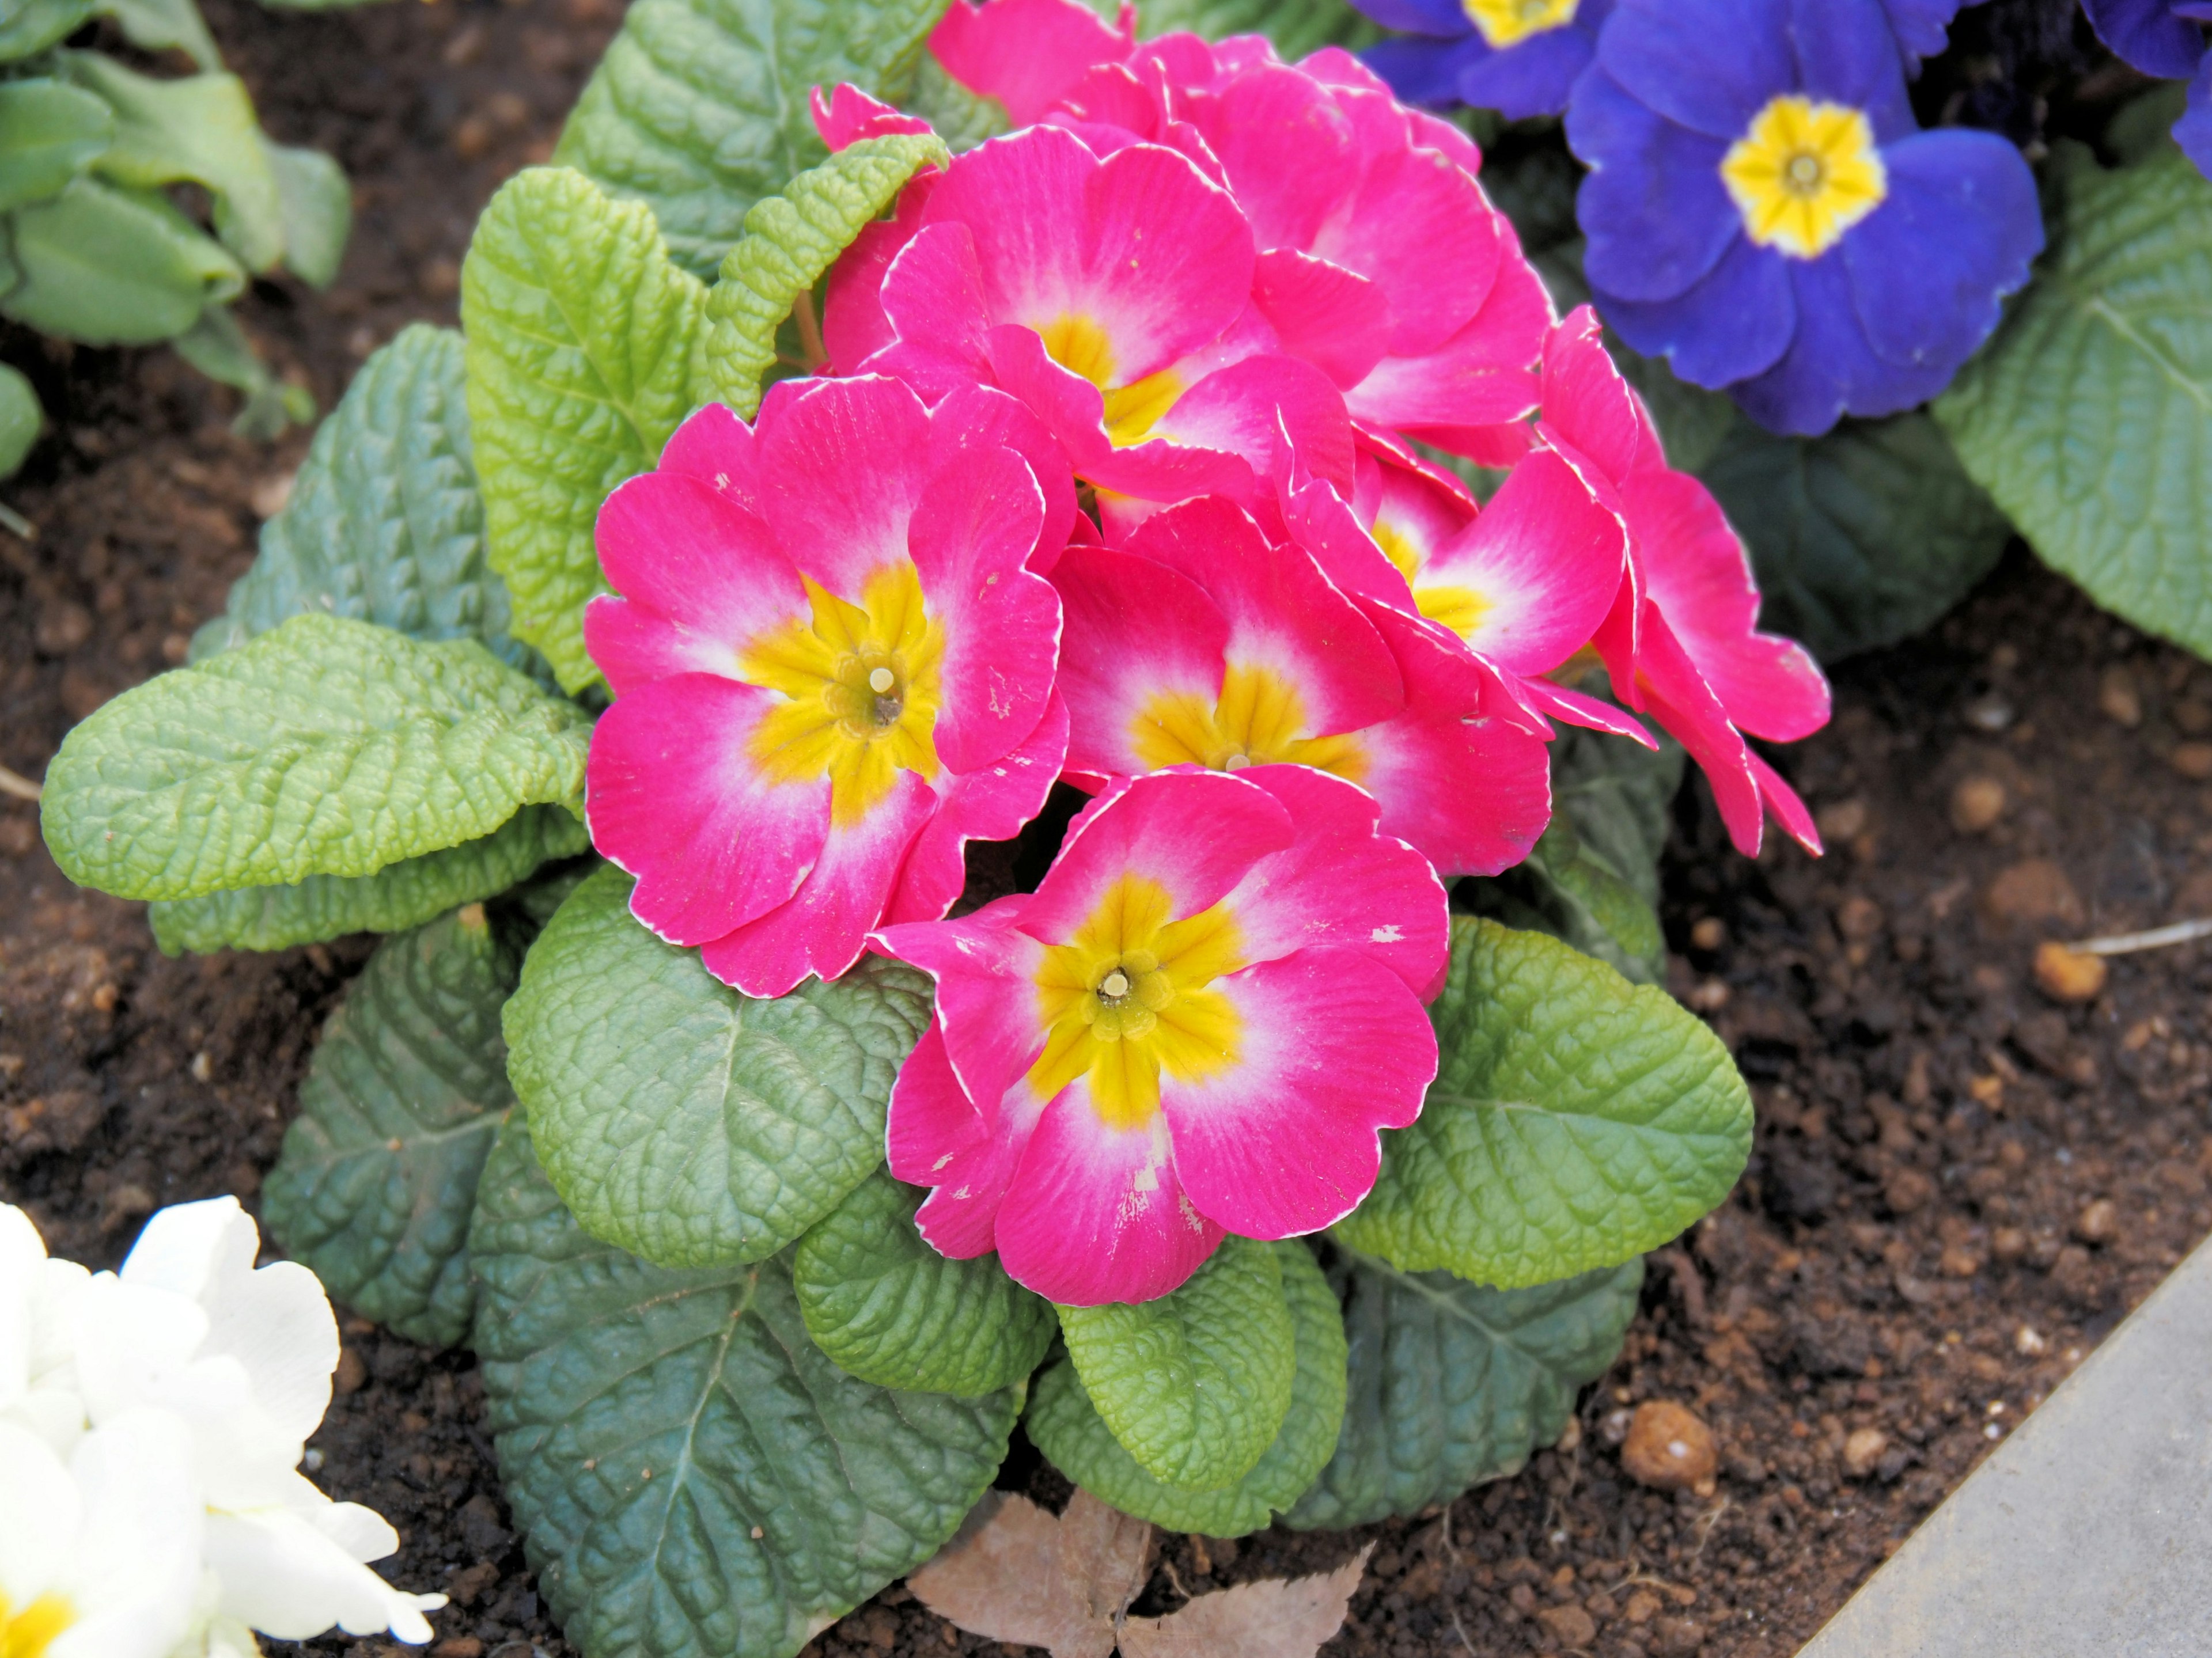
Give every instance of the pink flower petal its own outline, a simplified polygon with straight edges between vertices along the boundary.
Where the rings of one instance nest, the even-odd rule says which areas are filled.
[[[1285,531],[1293,543],[1309,554],[1332,583],[1346,594],[1407,613],[1413,610],[1413,598],[1405,574],[1386,556],[1340,494],[1331,485],[1305,477],[1294,460],[1288,480],[1277,481]]]
[[[826,101],[818,85],[811,90],[810,110],[816,128],[825,144],[834,154],[862,139],[898,135],[927,134],[933,129],[921,118],[906,115],[848,82],[839,84]]]
[[[869,222],[834,264],[826,283],[822,332],[832,373],[853,374],[874,353],[896,342],[896,332],[884,309],[881,291],[890,264],[920,231],[928,196],[945,174],[933,168],[915,176],[901,193],[894,217]]]
[[[1756,751],[1747,750],[1748,763],[1765,803],[1784,830],[1806,850],[1814,856],[1822,855],[1824,849],[1817,826],[1802,799]]]
[[[1042,944],[1014,926],[1030,900],[1015,896],[988,904],[966,916],[944,920],[880,926],[870,941],[880,951],[927,972],[936,980],[938,1015],[944,1029],[950,1060],[971,1098],[997,1100],[1015,1084],[1042,1050],[1044,1039],[1035,979],[1043,957]]]
[[[977,95],[997,98],[1018,127],[1036,121],[1079,82],[1091,65],[1126,59],[1135,45],[1136,10],[1129,0],[1124,0],[1116,27],[1110,28],[1094,12],[1069,0],[994,0],[987,6],[956,0],[929,38],[929,49],[951,77]]]
[[[885,917],[887,924],[933,920],[944,915],[961,895],[966,881],[964,847],[969,841],[1009,841],[1042,809],[1066,761],[1070,720],[1065,701],[1054,695],[1036,729],[1012,753],[974,771],[941,775],[938,784],[940,800],[937,812],[915,839]]]
[[[1663,463],[1655,436],[1648,436],[1648,416],[1602,346],[1601,325],[1588,305],[1578,307],[1552,331],[1543,347],[1541,380],[1541,430],[1548,440],[1588,457],[1604,477],[1618,484],[1640,466]]]
[[[1045,509],[1029,568],[1046,576],[1074,530],[1079,511],[1075,487],[1066,453],[1049,429],[1022,401],[994,388],[973,382],[957,388],[933,410],[933,440],[941,450],[947,442],[960,449],[1008,448],[1027,462],[1044,499]]]
[[[1346,398],[1349,411],[1362,423],[1395,428],[1457,452],[1492,453],[1497,441],[1485,428],[1519,421],[1536,406],[1538,382],[1532,370],[1552,320],[1549,297],[1512,240],[1509,225],[1500,233],[1507,244],[1487,300],[1472,319],[1430,353],[1386,357]]]
[[[972,1259],[994,1249],[994,1229],[1000,1202],[1028,1135],[1001,1131],[1011,1127],[999,1113],[984,1113],[970,1100],[951,1068],[941,1028],[933,1021],[901,1068],[890,1096],[886,1133],[890,1172],[902,1181],[933,1188],[915,1218],[918,1228],[933,1248],[951,1259]]]
[[[1252,222],[1256,242],[1263,249],[1310,250],[1339,203],[1359,188],[1362,160],[1352,124],[1334,105],[1327,89],[1304,73],[1279,66],[1261,66],[1231,76],[1214,92],[1186,97],[1193,122],[1220,162],[1230,187]]]
[[[1401,121],[1396,149],[1373,160],[1354,195],[1341,203],[1306,250],[1373,279],[1383,288],[1391,307],[1393,326],[1389,349],[1394,356],[1415,359],[1436,351],[1472,322],[1497,280],[1509,246],[1501,216],[1490,207],[1474,178],[1437,151],[1410,147]]]
[[[1745,856],[1756,856],[1764,834],[1761,797],[1748,746],[1657,609],[1647,603],[1637,666],[1637,688],[1656,720],[1680,741],[1706,774],[1732,842]]]
[[[1194,449],[1208,449],[1242,459],[1259,479],[1273,477],[1281,462],[1286,440],[1313,476],[1350,493],[1356,469],[1352,433],[1341,394],[1321,371],[1292,357],[1269,355],[1248,357],[1200,379],[1177,399],[1151,429],[1154,437]],[[1167,501],[1188,498],[1154,493],[1152,499]],[[1256,495],[1249,488],[1243,504],[1252,505]]]
[[[1379,1128],[1404,1127],[1416,1119],[1438,1063],[1436,1037],[1419,1001],[1398,975],[1364,955],[1344,950],[1310,950],[1243,969],[1212,983],[1240,1016],[1239,1062],[1199,1082],[1163,1078],[1162,1108],[1173,1143],[1175,1171],[1197,1211],[1224,1229],[1249,1237],[1273,1239],[1314,1232],[1348,1214],[1370,1191],[1380,1166]]]
[[[1655,752],[1658,744],[1640,722],[1610,704],[1542,678],[1524,679],[1518,687],[1525,704],[1540,713],[1568,724],[1628,738]]]
[[[974,239],[964,223],[926,223],[891,256],[876,300],[894,337],[859,362],[862,370],[895,374],[930,398],[940,398],[988,373],[984,344],[992,325],[984,297]],[[856,315],[849,325],[853,336],[868,336],[873,319]],[[831,345],[842,367],[845,364],[845,345]],[[837,339],[846,339],[848,323],[839,321]]]
[[[757,466],[755,434],[730,409],[720,404],[709,404],[695,412],[678,429],[664,448],[657,471],[700,478],[749,510],[757,510]]]
[[[1069,766],[1096,776],[1136,774],[1150,768],[1134,744],[1134,730],[1146,708],[1158,696],[1188,695],[1212,708],[1220,695],[1229,627],[1218,609],[1196,583],[1140,556],[1100,548],[1071,547],[1052,577],[1065,606],[1066,625],[1058,685],[1070,714]]]
[[[1290,249],[1263,252],[1256,261],[1253,299],[1280,338],[1285,351],[1318,367],[1340,387],[1357,386],[1375,367],[1388,349],[1390,319],[1388,298],[1373,281],[1329,262]]]
[[[908,557],[908,525],[928,480],[931,422],[921,398],[897,380],[874,374],[795,383],[788,404],[758,423],[763,512],[781,544],[805,573],[841,598],[856,598],[870,574]]]
[[[748,752],[754,729],[778,697],[754,687],[703,674],[687,674],[646,683],[622,695],[595,726],[587,765],[586,815],[592,841],[601,854],[638,878],[630,908],[638,919],[672,943],[693,945],[723,936],[789,900],[821,853],[830,816],[828,780],[778,785],[763,779]]]

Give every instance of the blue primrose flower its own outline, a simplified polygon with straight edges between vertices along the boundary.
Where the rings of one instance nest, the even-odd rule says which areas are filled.
[[[2085,9],[2098,35],[2114,52],[2136,70],[2155,77],[2191,81],[2185,112],[2172,130],[2172,136],[2201,171],[2212,178],[2212,44],[2208,44],[2207,25],[2212,25],[2212,0],[2085,0]]]
[[[1436,107],[1460,103],[1495,110],[1511,119],[1559,113],[1568,106],[1570,88],[1595,56],[1600,30],[1616,0],[1354,0],[1354,3],[1381,24],[1418,38],[1387,40],[1361,55],[1406,102]],[[1930,0],[1898,0],[1898,3],[1926,5]]]
[[[1565,126],[1571,148],[1591,169],[1577,198],[1588,279],[1605,319],[1640,354],[1667,356],[1682,379],[1730,392],[1752,416],[1778,432],[1818,434],[1846,412],[1871,416],[1908,408],[1937,393],[1996,325],[2002,296],[2021,287],[2044,241],[2033,176],[2016,149],[1995,135],[1963,130],[1919,131],[1907,100],[1903,54],[1885,0],[1619,0],[1593,65],[1577,86]]]

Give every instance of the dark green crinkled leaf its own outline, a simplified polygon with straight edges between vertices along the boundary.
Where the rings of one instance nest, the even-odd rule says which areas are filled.
[[[872,955],[833,984],[812,979],[778,1000],[747,999],[707,972],[697,950],[666,944],[628,913],[631,878],[610,866],[579,886],[534,944],[505,1023],[512,1075],[549,1173],[579,1219],[595,1234],[669,1266],[696,1266],[765,1259],[821,1220],[884,1159],[886,1106],[895,1075],[931,1016],[930,981],[910,968]]]
[[[636,0],[565,125],[553,160],[586,173],[612,192],[649,204],[678,264],[708,278],[738,238],[746,210],[825,156],[809,111],[809,92],[848,82],[886,102],[897,103],[910,88],[927,36],[945,9],[945,0]]]
[[[476,637],[511,665],[528,671],[542,667],[533,652],[510,635],[507,590],[486,561],[482,500],[477,488],[466,404],[463,343],[458,332],[416,324],[404,330],[364,362],[299,467],[286,507],[264,525],[256,562],[232,587],[224,615],[203,626],[193,639],[190,660],[197,662],[238,645],[296,613],[327,613],[370,621],[423,640]]]
[[[294,617],[239,649],[161,676],[109,701],[71,732],[46,771],[42,827],[58,865],[74,880],[124,897],[177,900],[240,887],[288,884],[315,874],[368,876],[395,862],[483,838],[529,804],[580,804],[590,719],[574,704],[548,695],[471,640],[425,644],[368,623],[313,615]]]
[[[1285,1519],[1304,1530],[1348,1528],[1451,1501],[1475,1483],[1517,1473],[1534,1448],[1553,1443],[1563,1430],[1579,1389],[1610,1367],[1636,1310],[1644,1272],[1641,1259],[1558,1283],[1511,1291],[1486,1290],[1441,1272],[1407,1275],[1373,1258],[1342,1249],[1330,1275],[1345,1297],[1344,1321],[1349,1341],[1349,1388],[1340,1438],[1321,1475]]]
[[[698,397],[702,401],[721,401],[748,420],[758,410],[763,377],[776,361],[776,334],[798,299],[810,291],[866,225],[888,210],[915,171],[950,161],[944,142],[927,135],[900,135],[861,141],[792,180],[781,192],[763,197],[744,216],[743,237],[721,263],[719,277],[707,300]]]
[[[590,845],[583,823],[568,810],[558,805],[525,806],[491,835],[451,848],[402,860],[366,877],[315,876],[292,885],[249,888],[149,905],[149,919],[160,947],[169,955],[234,948],[271,951],[361,932],[397,932],[422,924],[457,906],[498,896],[550,861],[580,854]]]
[[[1120,1509],[1173,1530],[1234,1538],[1266,1527],[1275,1514],[1289,1509],[1333,1455],[1346,1409],[1346,1339],[1336,1297],[1304,1242],[1292,1240],[1268,1246],[1279,1260],[1285,1292],[1295,1319],[1297,1357],[1291,1404],[1281,1429],[1256,1466],[1233,1486],[1199,1492],[1164,1484],[1143,1470],[1114,1436],[1089,1400],[1072,1363],[1062,1360],[1039,1377],[1026,1424],[1030,1437],[1065,1475]]]
[[[923,53],[903,109],[927,121],[952,152],[960,154],[1011,130],[1012,122],[1004,106],[994,98],[979,97],[947,76],[933,54]]]
[[[1655,732],[1659,747],[1650,750],[1628,740],[1585,730],[1567,731],[1551,746],[1554,809],[1568,819],[1579,839],[1622,878],[1645,904],[1656,908],[1659,898],[1658,862],[1667,843],[1673,802],[1680,789],[1686,760],[1680,744],[1662,732]]]
[[[121,188],[87,177],[73,180],[59,196],[21,208],[8,218],[11,252],[21,280],[0,299],[0,312],[44,333],[91,344],[144,344],[167,339],[188,331],[208,305],[228,302],[245,288],[246,272],[231,255],[159,194]]]
[[[1375,1188],[1336,1231],[1348,1243],[1407,1272],[1443,1268],[1473,1281],[1504,1287],[1526,1287],[1618,1264],[1672,1239],[1727,1195],[1747,1161],[1752,1122],[1751,1098],[1727,1050],[1710,1029],[1656,987],[1630,985],[1611,969],[1542,934],[1514,931],[1486,920],[1455,918],[1449,981],[1431,1011],[1441,1048],[1439,1073],[1413,1126],[1384,1133],[1382,1167]]]
[[[1139,33],[1146,39],[1178,30],[1190,30],[1211,40],[1240,33],[1266,33],[1285,60],[1292,62],[1324,46],[1364,46],[1382,38],[1382,30],[1342,0],[1139,0]],[[1110,0],[1091,0],[1095,8],[1110,19],[1117,8]]]
[[[1284,1290],[1281,1253],[1268,1245],[1231,1235],[1178,1290],[1151,1302],[1059,1309],[1062,1333],[1090,1403],[1138,1465],[1155,1479],[1188,1490],[1221,1491],[1249,1473],[1277,1437],[1290,1407],[1295,1368],[1296,1322]]]
[[[0,479],[12,476],[20,467],[39,436],[44,415],[34,391],[27,379],[12,367],[0,363]]]
[[[0,84],[0,210],[8,210],[56,195],[106,149],[114,137],[115,120],[106,104],[93,94],[51,78],[35,78]]]
[[[544,167],[527,169],[500,189],[478,221],[463,268],[461,308],[466,342],[466,400],[493,568],[504,577],[513,601],[512,632],[544,653],[563,687],[575,692],[601,679],[582,642],[583,607],[605,587],[592,538],[599,509],[617,483],[655,465],[665,441],[692,407],[689,374],[706,291],[700,282],[670,261],[650,210],[640,203],[614,202],[578,172]]]
[[[883,1386],[976,1397],[1024,1382],[1043,1358],[1057,1327],[1051,1304],[1012,1281],[993,1254],[973,1260],[948,1260],[922,1238],[913,1218],[924,1193],[878,1169],[801,1238],[793,1255],[793,1278],[802,1313],[816,1343],[848,1373]]]
[[[520,1115],[502,1131],[483,1177],[470,1248],[481,1290],[476,1330],[504,1491],[552,1612],[582,1653],[654,1658],[791,1658],[817,1630],[930,1557],[956,1530],[1003,1460],[1022,1394],[1014,1388],[978,1400],[881,1389],[843,1373],[806,1336],[785,1260],[684,1273],[655,1267],[593,1240],[565,1210],[536,1162]]]
[[[1658,984],[1664,980],[1664,940],[1656,911],[1613,865],[1577,834],[1565,812],[1556,812],[1540,841],[1522,863],[1498,877],[1468,883],[1474,911],[1516,928],[1542,932],[1609,965],[1635,983]]]
[[[519,972],[520,950],[474,905],[380,945],[325,1028],[279,1157],[264,1187],[264,1217],[285,1254],[313,1268],[334,1298],[413,1340],[452,1346],[467,1335],[475,1298],[465,1249],[478,1177],[494,1134],[512,1102],[498,1018]]]
[[[2063,203],[2034,284],[2015,302],[2005,324],[1934,407],[1966,467],[2011,518],[2045,562],[2079,582],[2100,604],[2202,655],[2212,654],[2212,563],[2205,539],[2212,515],[2212,185],[2177,150],[2159,150],[2136,165],[2106,173],[2070,147],[2059,156]]]

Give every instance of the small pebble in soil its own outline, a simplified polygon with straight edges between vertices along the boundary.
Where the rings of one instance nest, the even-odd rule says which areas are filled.
[[[2126,665],[2116,664],[2107,667],[2100,677],[2099,687],[2099,708],[2109,719],[2125,727],[2133,728],[2141,724],[2142,714],[2142,701],[2133,677]]]
[[[2176,772],[2184,777],[2195,781],[2212,780],[2212,742],[2190,741],[2179,744],[2168,756],[2169,762]]]
[[[2087,1205],[2075,1218],[2072,1229],[2075,1236],[2085,1243],[2100,1246],[2110,1242],[2117,1235],[2118,1229],[2118,1210],[2111,1199],[2098,1199]]]
[[[1691,1490],[1708,1495],[1713,1488],[1717,1460],[1712,1432],[1700,1418],[1680,1404],[1668,1400],[1650,1400],[1637,1408],[1620,1451],[1623,1469],[1641,1485],[1663,1491]]]
[[[1863,1426],[1846,1436],[1841,1461],[1845,1473],[1850,1479],[1864,1480],[1876,1472],[1889,1445],[1888,1436],[1881,1429]]]
[[[2055,924],[2070,930],[2084,926],[2086,914],[2082,902],[2067,874],[2054,862],[2046,859],[2028,859],[2005,868],[1992,880],[1984,895],[1983,906],[1993,920],[2019,925]]]
[[[1977,730],[1990,733],[2002,732],[2012,725],[2016,714],[2011,702],[2001,694],[1991,692],[1973,699],[1966,705],[1962,714],[1967,724]]]
[[[1980,835],[1993,827],[2002,817],[2008,804],[2008,793],[2002,781],[1987,774],[1976,774],[1961,780],[1953,791],[1949,805],[1949,817],[1954,827],[1963,835]]]
[[[1726,941],[1727,931],[1725,922],[1717,917],[1708,916],[1700,919],[1690,928],[1690,943],[1694,949],[1709,953],[1718,950]]]
[[[1863,799],[1854,797],[1821,808],[1816,815],[1816,826],[1824,838],[1834,841],[1845,841],[1854,839],[1866,829],[1869,822],[1869,809]]]
[[[2039,1357],[2048,1350],[2048,1340],[2030,1325],[2022,1324],[2015,1333],[2013,1344],[2016,1352],[2024,1357]]]
[[[2037,985],[2053,999],[2066,1002],[2083,1002],[2094,1000],[2105,988],[2108,976],[2108,964],[2103,957],[2068,949],[2062,942],[2046,940],[2038,947],[2032,967]]]

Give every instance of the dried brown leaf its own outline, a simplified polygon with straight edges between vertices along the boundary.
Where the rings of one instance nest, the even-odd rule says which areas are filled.
[[[1152,1528],[1150,1523],[1124,1514],[1085,1491],[1078,1488],[1059,1521],[1060,1573],[1092,1615],[1110,1623],[1119,1619],[1144,1587],[1150,1575]]]
[[[1004,1643],[1045,1648],[1057,1658],[1109,1658],[1115,1646],[1115,1622],[1147,1580],[1152,1527],[1079,1490],[1063,1515],[1056,1517],[1024,1497],[990,1492],[939,1556],[908,1577],[908,1587],[929,1608],[971,1633]]]
[[[1127,1619],[1121,1633],[1123,1658],[1310,1658],[1341,1627],[1373,1546],[1333,1572],[1290,1581],[1264,1580],[1200,1596],[1164,1619]]]

